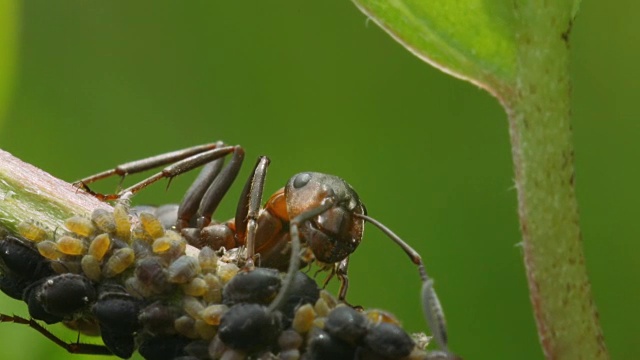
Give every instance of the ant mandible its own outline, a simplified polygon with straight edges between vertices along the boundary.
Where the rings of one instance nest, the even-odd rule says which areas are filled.
[[[334,275],[340,279],[339,300],[345,301],[349,283],[347,275],[349,255],[353,253],[362,239],[365,220],[377,227],[401,248],[418,267],[422,283],[421,301],[428,324],[440,349],[448,352],[446,328],[443,312],[433,286],[433,281],[427,274],[420,255],[386,226],[366,214],[366,209],[356,192],[347,182],[336,176],[311,172],[297,173],[261,207],[266,174],[270,161],[265,155],[259,158],[241,194],[234,219],[223,223],[212,222],[212,215],[236,178],[244,158],[244,150],[239,146],[230,146],[217,142],[188,148],[127,163],[77,181],[74,185],[103,201],[117,200],[125,194],[134,194],[149,185],[163,178],[169,179],[198,167],[204,166],[200,174],[188,190],[177,210],[175,226],[191,244],[199,248],[206,246],[231,248],[246,247],[246,267],[251,269],[257,256],[261,266],[288,270],[285,287],[299,267],[300,262],[307,263],[315,260],[331,272],[325,283]],[[91,190],[87,185],[98,180],[116,175],[121,177],[159,167],[168,164],[161,171],[116,194],[100,194]],[[280,292],[273,304],[278,304],[288,295],[286,290]],[[224,157],[231,155],[230,161],[224,166]],[[299,245],[304,244],[304,254],[300,254]]]

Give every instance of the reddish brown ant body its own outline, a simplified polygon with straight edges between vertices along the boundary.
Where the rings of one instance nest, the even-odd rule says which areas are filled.
[[[78,181],[75,185],[102,200],[115,200],[129,193],[134,194],[150,184],[163,178],[171,179],[180,174],[203,165],[203,169],[186,194],[175,215],[176,227],[191,244],[199,248],[206,246],[228,249],[246,247],[246,266],[252,269],[256,255],[260,266],[289,270],[285,284],[289,282],[299,267],[301,255],[305,264],[315,260],[328,269],[340,279],[339,299],[344,301],[348,290],[347,272],[349,255],[353,253],[362,239],[365,221],[372,223],[403,249],[419,269],[422,280],[422,303],[428,323],[440,348],[447,352],[447,338],[443,312],[419,254],[384,225],[367,215],[363,204],[351,186],[339,177],[318,173],[306,172],[295,175],[261,207],[264,186],[269,159],[265,157],[259,158],[241,194],[234,219],[224,223],[212,222],[212,215],[238,174],[244,157],[244,150],[239,146],[227,146],[220,142],[193,147],[128,163]],[[168,164],[162,171],[116,194],[98,194],[89,189],[88,184],[113,175],[125,176]],[[270,307],[277,307],[287,295],[286,286],[285,290],[280,292]],[[231,154],[231,159],[227,165],[223,166],[224,157]],[[299,252],[300,243],[305,247],[304,255]]]

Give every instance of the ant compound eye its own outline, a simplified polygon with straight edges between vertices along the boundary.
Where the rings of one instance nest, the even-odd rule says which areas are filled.
[[[307,185],[311,179],[312,175],[308,173],[303,173],[296,175],[294,181],[293,179],[293,184],[294,188],[298,189],[303,187]]]

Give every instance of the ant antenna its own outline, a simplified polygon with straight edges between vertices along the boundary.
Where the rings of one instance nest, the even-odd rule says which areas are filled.
[[[366,221],[372,224],[378,228],[394,242],[403,249],[413,263],[417,265],[422,281],[421,302],[427,323],[439,348],[443,351],[448,353],[448,343],[445,318],[444,313],[437,295],[433,287],[433,280],[428,276],[423,262],[419,253],[383,224],[375,219],[366,215],[354,213],[353,215]]]

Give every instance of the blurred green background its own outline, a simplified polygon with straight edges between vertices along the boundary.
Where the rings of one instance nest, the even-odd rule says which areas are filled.
[[[246,148],[248,165],[263,153],[272,159],[266,188],[269,194],[285,184],[290,175],[306,169],[336,174],[350,182],[363,198],[371,215],[381,220],[420,251],[435,282],[448,317],[452,349],[469,359],[542,359],[529,302],[522,262],[506,116],[496,100],[474,86],[452,78],[422,63],[370,22],[348,1],[200,2],[180,3],[160,1],[37,1],[0,3],[0,147],[69,182],[130,160],[220,139]],[[572,32],[574,119],[577,185],[587,262],[604,332],[612,357],[630,359],[640,354],[640,290],[638,286],[640,240],[637,205],[640,201],[638,154],[640,150],[640,111],[636,103],[640,90],[640,27],[635,19],[640,3],[623,0],[610,7],[606,2],[585,1]],[[371,226],[350,265],[351,303],[392,310],[410,331],[425,330],[418,299],[419,283],[416,270],[401,251]],[[18,325],[0,324],[0,348],[5,359],[34,358],[72,358],[36,332]],[[136,196],[137,203],[177,203],[196,173],[177,178],[167,192],[160,184]],[[26,305],[0,295],[0,312],[27,315]],[[241,185],[237,184],[217,214],[219,219],[231,218]],[[48,327],[66,340],[74,341],[76,335],[59,325]],[[116,181],[104,181],[99,190],[115,190]],[[246,179],[250,165],[240,175]]]

